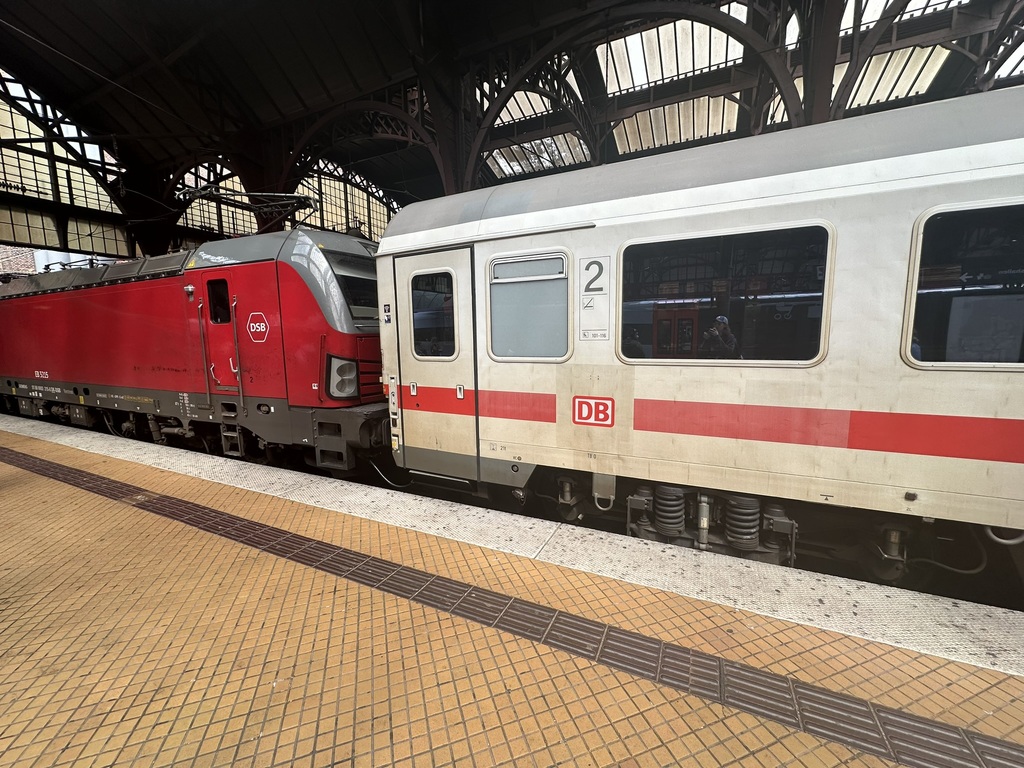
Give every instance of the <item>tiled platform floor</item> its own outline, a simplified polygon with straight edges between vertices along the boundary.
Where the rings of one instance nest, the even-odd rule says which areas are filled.
[[[0,461],[0,757],[0,766],[447,766],[881,766],[892,762],[763,718],[268,553],[138,508],[139,499],[112,500]],[[0,447],[143,488],[147,496],[179,499],[761,670],[1013,745],[1024,745],[1024,678],[791,623],[147,467],[0,431]],[[974,752],[972,765],[1013,766]]]

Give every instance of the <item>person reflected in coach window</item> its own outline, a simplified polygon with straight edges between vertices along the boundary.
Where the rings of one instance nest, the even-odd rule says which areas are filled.
[[[723,315],[719,315],[715,319],[711,328],[704,332],[700,349],[701,354],[706,357],[722,359],[735,358],[737,354],[737,339],[730,329],[728,318]]]
[[[638,330],[635,328],[624,334],[622,349],[624,356],[631,358],[642,358],[646,357],[645,351],[639,336]]]

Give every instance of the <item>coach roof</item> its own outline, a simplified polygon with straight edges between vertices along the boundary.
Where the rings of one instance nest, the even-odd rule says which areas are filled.
[[[388,226],[380,249],[387,253],[389,238],[484,220],[772,176],[1022,138],[1021,123],[1015,116],[1024,114],[1024,85],[970,96],[805,127],[697,148],[689,149],[503,185],[413,204],[399,212]]]

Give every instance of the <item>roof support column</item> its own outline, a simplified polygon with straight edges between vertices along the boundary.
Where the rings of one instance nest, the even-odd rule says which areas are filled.
[[[821,2],[805,0],[801,4],[801,12],[805,34],[801,38],[801,47],[803,62],[803,98],[805,123],[810,124],[826,122],[830,119],[830,110],[835,66],[839,49],[841,27],[845,4],[842,0],[825,0]]]

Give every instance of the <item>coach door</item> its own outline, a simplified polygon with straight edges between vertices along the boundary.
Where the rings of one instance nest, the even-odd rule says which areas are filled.
[[[441,253],[395,258],[396,318],[399,328],[400,415],[404,465],[412,470],[471,480],[478,479],[478,439],[471,271],[471,257],[469,249]]]
[[[201,310],[201,324],[204,346],[204,361],[208,386],[212,395],[220,395],[239,392],[237,342],[235,323],[233,319],[235,298],[230,289],[230,274],[225,270],[213,270],[202,273],[203,295],[203,306]]]

